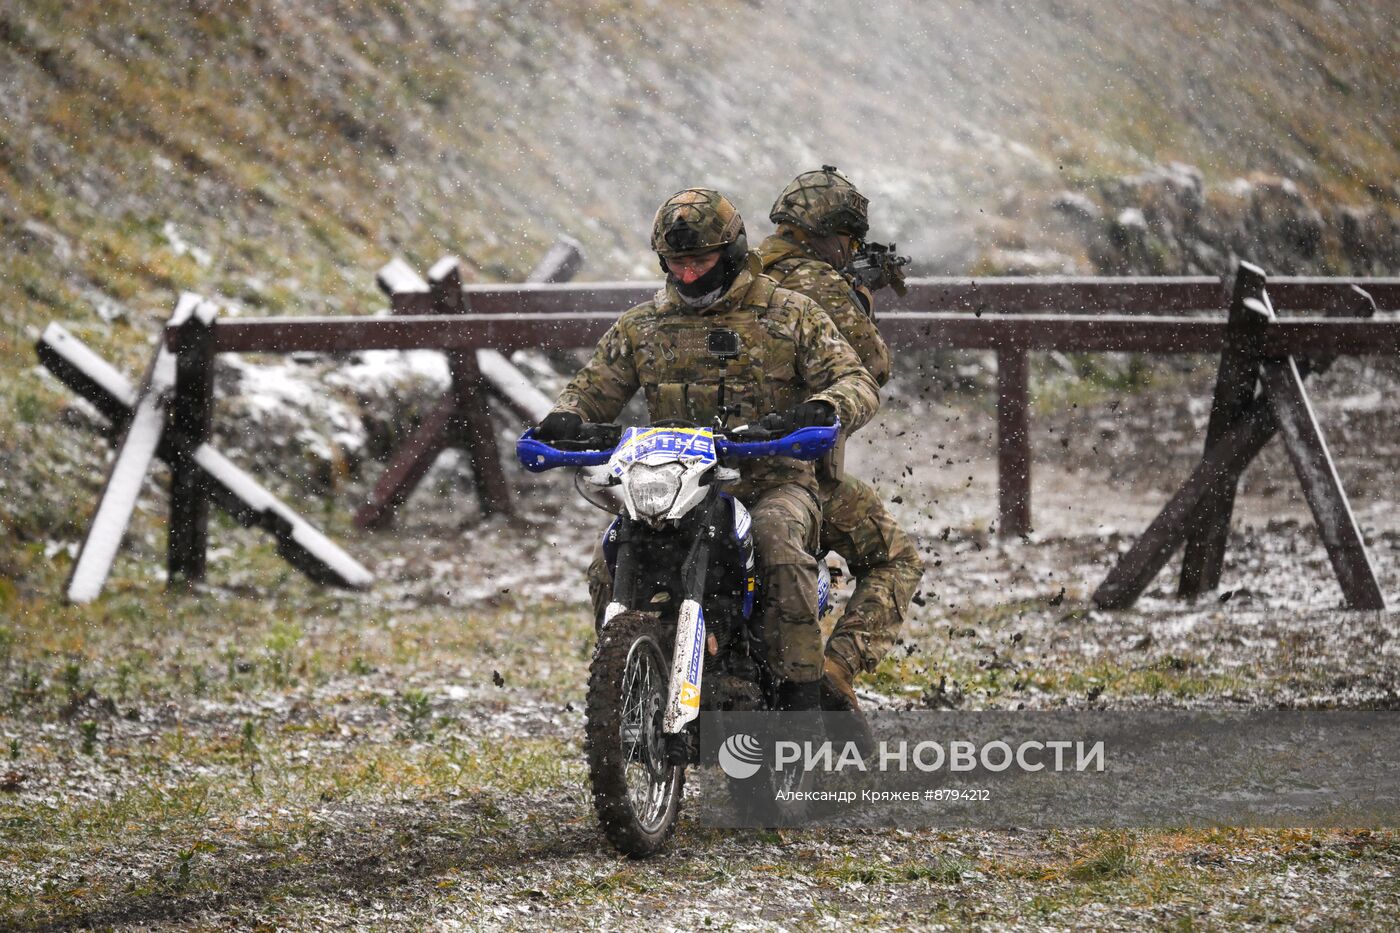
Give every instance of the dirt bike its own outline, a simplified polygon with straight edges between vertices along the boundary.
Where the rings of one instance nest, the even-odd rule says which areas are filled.
[[[779,685],[757,625],[763,582],[757,573],[750,515],[744,505],[721,488],[741,475],[732,464],[745,459],[777,456],[814,461],[834,446],[840,425],[791,429],[782,415],[769,415],[754,424],[733,429],[701,428],[687,422],[665,421],[643,428],[585,423],[578,440],[546,444],[527,431],[517,443],[517,458],[530,471],[579,466],[574,485],[590,503],[618,515],[604,535],[604,552],[613,576],[613,597],[605,612],[591,664],[586,711],[586,748],[595,808],[607,838],[621,852],[637,858],[662,850],[676,827],[682,800],[686,766],[699,761],[698,716],[701,710],[752,712],[775,709]],[[819,562],[818,601],[821,614],[829,606],[831,582],[825,563]]]

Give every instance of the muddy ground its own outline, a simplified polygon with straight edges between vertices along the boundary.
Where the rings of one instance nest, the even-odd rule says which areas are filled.
[[[1331,831],[934,832],[712,831],[684,821],[669,855],[642,864],[617,857],[596,830],[581,762],[582,700],[591,636],[580,578],[602,516],[576,501],[565,475],[517,476],[522,517],[480,523],[459,475],[447,469],[411,499],[394,531],[359,536],[347,528],[353,494],[316,513],[383,581],[368,596],[319,590],[287,572],[259,538],[218,525],[209,586],[196,594],[166,595],[150,571],[160,550],[149,515],[101,604],[83,610],[54,605],[66,553],[29,552],[27,570],[45,585],[8,595],[0,655],[0,926],[178,928],[905,928],[1388,927],[1400,902],[1400,835],[1378,827]],[[1005,542],[995,534],[994,420],[988,396],[975,392],[901,393],[854,443],[849,465],[877,482],[919,541],[930,568],[901,646],[862,687],[871,705],[962,709],[1173,706],[1393,708],[1400,704],[1396,613],[1347,613],[1285,455],[1272,447],[1245,479],[1221,590],[1190,605],[1177,600],[1169,567],[1132,611],[1100,612],[1087,599],[1117,553],[1129,545],[1198,456],[1214,367],[1188,361],[1131,378],[1040,373],[1035,431],[1034,534]],[[1315,382],[1314,396],[1390,604],[1400,606],[1400,510],[1396,504],[1396,372],[1352,360]],[[951,363],[965,382],[986,378],[970,356]]]

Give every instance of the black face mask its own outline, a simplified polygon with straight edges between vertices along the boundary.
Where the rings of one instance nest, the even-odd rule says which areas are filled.
[[[661,267],[683,298],[692,302],[712,294],[716,300],[728,290],[744,268],[748,253],[747,239],[742,227],[736,239],[724,247],[721,257],[714,267],[693,283],[686,285],[670,273],[663,258],[657,257]]]
[[[693,300],[700,298],[713,292],[728,284],[727,280],[728,276],[727,264],[722,257],[712,268],[699,278],[688,284],[671,275],[677,290],[683,297]]]

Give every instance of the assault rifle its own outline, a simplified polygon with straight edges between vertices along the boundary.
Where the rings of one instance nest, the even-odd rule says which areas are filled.
[[[844,271],[857,283],[873,291],[887,286],[892,287],[898,296],[906,295],[905,276],[902,268],[911,261],[909,257],[896,255],[896,244],[884,245],[867,241],[858,249]]]

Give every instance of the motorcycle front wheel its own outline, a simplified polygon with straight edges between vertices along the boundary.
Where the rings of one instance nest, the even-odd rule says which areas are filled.
[[[622,853],[635,858],[647,857],[663,849],[674,831],[679,814],[684,784],[684,767],[668,764],[661,719],[667,698],[670,669],[664,638],[665,626],[655,617],[637,612],[624,612],[613,618],[601,631],[591,664],[585,728],[588,765],[595,809],[607,839]]]

